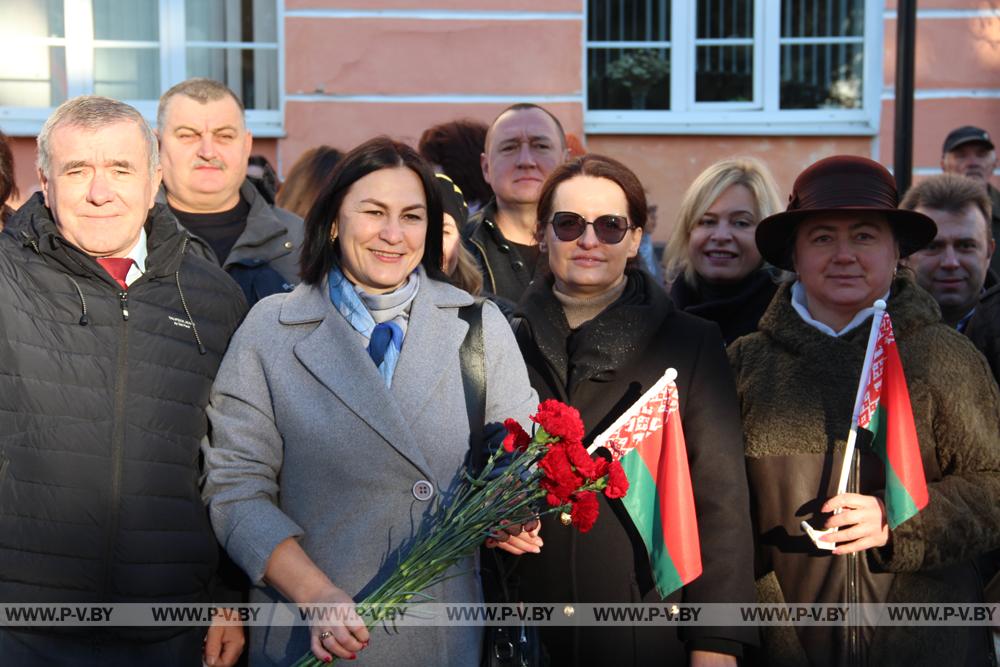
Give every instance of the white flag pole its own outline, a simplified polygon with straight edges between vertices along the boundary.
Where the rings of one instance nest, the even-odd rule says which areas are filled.
[[[855,452],[859,417],[870,376],[876,342],[887,305],[884,300],[880,299],[873,303],[874,313],[862,369],[859,380],[849,433],[846,445],[836,495],[844,494],[847,490],[848,482]],[[800,525],[818,548],[830,550],[834,549],[836,545],[832,543],[819,541],[820,537],[836,530],[836,529],[817,530],[803,520]]]
[[[633,417],[639,408],[654,397],[668,385],[674,382],[679,374],[673,367],[667,368],[659,380],[648,390],[608,428],[595,439],[587,451],[592,454],[599,448],[605,445],[608,439],[619,431],[621,427]]]

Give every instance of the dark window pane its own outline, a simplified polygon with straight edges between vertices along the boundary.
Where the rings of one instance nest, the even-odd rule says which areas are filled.
[[[670,41],[670,0],[588,0],[588,41]]]
[[[781,31],[782,37],[862,36],[864,32],[864,0],[783,0],[782,4]]]
[[[185,7],[186,37],[188,41],[271,42],[277,41],[277,31],[276,0],[186,0]]]
[[[134,0],[124,3],[119,0],[93,0],[94,38],[100,40],[128,40],[159,41],[159,11],[158,0]]]
[[[696,55],[696,102],[747,102],[753,100],[753,46],[699,46]]]
[[[94,55],[94,94],[120,99],[137,100],[157,100],[160,93],[160,53],[158,48],[150,49],[116,48],[96,48]]]
[[[809,45],[783,45],[781,49],[781,71],[780,108],[785,109],[841,108],[852,109],[862,107],[863,61],[863,44]]]
[[[241,98],[247,109],[278,109],[277,51],[264,49],[243,49],[187,48],[187,76],[192,77],[206,77],[223,82]]]
[[[698,0],[696,20],[698,38],[726,38],[753,37],[753,0]]]
[[[19,58],[0,62],[0,106],[35,107],[56,107],[67,99],[67,81],[65,65],[65,49],[61,47],[39,46],[19,47]]]
[[[605,49],[595,48],[588,50],[588,108],[592,110],[629,109],[646,109],[667,110],[670,105],[670,49]]]

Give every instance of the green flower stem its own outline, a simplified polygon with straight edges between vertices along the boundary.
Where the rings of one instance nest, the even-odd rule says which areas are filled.
[[[393,606],[419,603],[423,591],[457,575],[448,573],[458,562],[471,555],[504,520],[513,525],[519,525],[546,514],[566,510],[567,506],[539,509],[538,504],[546,495],[537,485],[544,473],[535,466],[551,444],[559,440],[537,427],[532,441],[524,451],[515,453],[509,465],[493,478],[489,479],[504,453],[498,451],[489,457],[481,473],[476,478],[466,475],[465,481],[447,505],[438,507],[422,524],[407,554],[399,563],[396,569],[377,589],[356,605],[356,610],[368,629],[386,621]],[[292,667],[319,667],[324,664],[308,650]],[[588,483],[583,490],[598,490],[594,483]]]

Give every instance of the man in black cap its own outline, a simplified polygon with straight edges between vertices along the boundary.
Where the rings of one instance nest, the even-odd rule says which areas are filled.
[[[944,142],[942,150],[941,167],[944,172],[962,175],[975,180],[985,187],[992,203],[992,234],[995,239],[1000,235],[1000,192],[989,183],[997,164],[997,158],[994,144],[989,133],[981,128],[970,126],[962,126],[949,133]],[[989,268],[996,274],[1000,275],[1000,253],[994,253]]]

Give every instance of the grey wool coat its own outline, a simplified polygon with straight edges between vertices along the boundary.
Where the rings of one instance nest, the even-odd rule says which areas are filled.
[[[470,439],[458,352],[468,327],[458,316],[458,307],[473,303],[468,293],[427,278],[421,269],[421,280],[390,391],[366,352],[364,340],[331,304],[326,286],[298,285],[291,294],[270,296],[256,305],[234,337],[215,382],[209,413],[212,425],[211,443],[205,450],[207,477],[204,491],[217,537],[255,584],[251,602],[283,602],[281,595],[262,580],[272,549],[291,536],[334,583],[359,601],[393,572],[397,549],[413,532],[425,512],[458,482]],[[358,655],[358,665],[477,665],[481,648],[481,627],[399,627],[397,632],[375,628],[370,646]],[[487,378],[486,423],[512,417],[524,423],[538,405],[510,327],[496,307],[486,302],[483,315]],[[276,625],[251,629],[249,650],[252,665],[289,665],[308,649],[308,628]],[[482,597],[474,557],[456,566],[455,577],[426,591],[438,602],[480,602]],[[417,500],[413,485],[421,481],[431,482],[435,493],[429,501]]]

